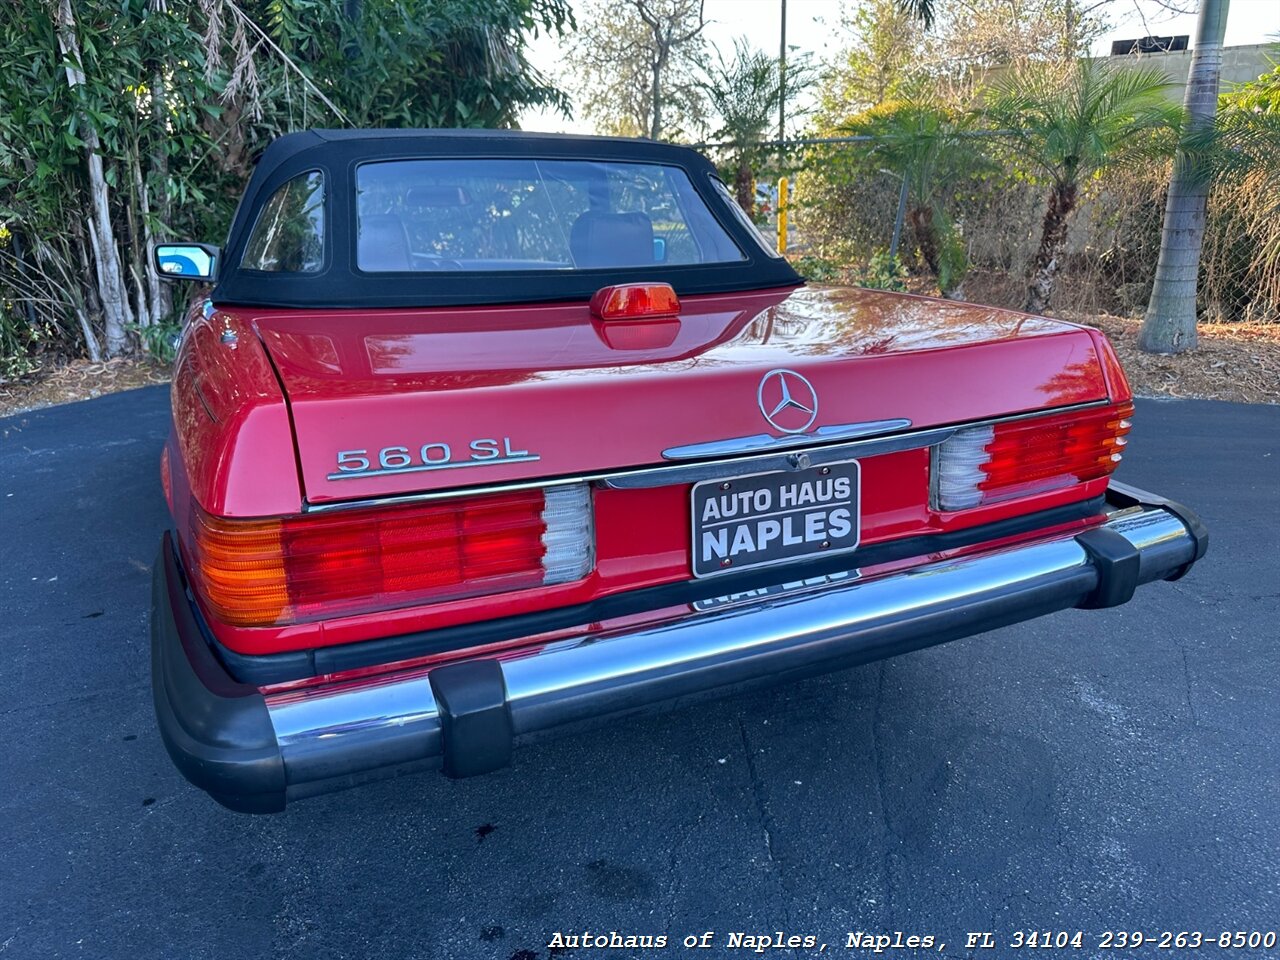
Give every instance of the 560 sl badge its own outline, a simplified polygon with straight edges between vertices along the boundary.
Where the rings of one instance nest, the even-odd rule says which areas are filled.
[[[406,446],[389,446],[371,452],[367,449],[337,451],[337,471],[328,475],[327,480],[336,480],[469,467],[490,466],[508,463],[537,461],[541,457],[526,450],[514,448],[509,437],[499,439],[485,438],[471,440],[455,457],[454,448],[447,442],[426,442],[414,450]]]

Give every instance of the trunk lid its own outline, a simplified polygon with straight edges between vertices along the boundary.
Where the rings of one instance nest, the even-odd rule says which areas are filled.
[[[290,405],[306,499],[314,504],[661,464],[667,449],[780,432],[761,409],[778,407],[777,385],[761,387],[766,374],[779,369],[793,371],[813,386],[815,417],[792,406],[774,419],[785,430],[811,433],[825,426],[904,419],[915,429],[1105,399],[1108,388],[1093,338],[1085,327],[993,308],[861,289],[810,287],[685,298],[679,319],[600,322],[581,304],[372,311],[248,311],[279,372]]]

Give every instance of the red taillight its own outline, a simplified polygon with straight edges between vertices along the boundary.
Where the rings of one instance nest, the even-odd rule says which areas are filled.
[[[191,532],[194,574],[204,598],[217,619],[236,626],[277,625],[566,582],[586,576],[593,562],[593,537],[589,494],[584,484],[417,504],[260,520],[227,520],[194,511]]]
[[[1002,422],[960,430],[939,447],[935,481],[938,505],[943,510],[958,510],[1045,492],[1109,476],[1119,463],[1134,406],[1128,403],[1118,406]]]
[[[590,302],[590,310],[593,315],[603,320],[621,320],[648,317],[669,317],[678,315],[680,308],[679,300],[672,287],[664,283],[637,283],[605,287],[596,292]]]

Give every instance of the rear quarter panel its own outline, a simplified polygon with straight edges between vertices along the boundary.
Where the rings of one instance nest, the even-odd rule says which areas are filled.
[[[271,516],[298,512],[303,504],[286,401],[266,353],[254,331],[237,314],[203,308],[201,304],[194,305],[176,362],[171,394],[172,428],[171,460],[175,471],[174,517],[180,536],[184,533],[190,503],[177,496],[181,487],[189,491],[189,499],[211,514],[227,517]],[[234,344],[221,342],[224,331],[234,335]]]

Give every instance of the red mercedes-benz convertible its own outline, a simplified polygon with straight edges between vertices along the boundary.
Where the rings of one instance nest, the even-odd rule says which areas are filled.
[[[841,668],[1070,608],[1124,604],[1140,584],[1182,576],[1207,548],[1203,525],[1184,507],[1111,480],[1130,431],[1131,394],[1107,338],[1092,328],[992,308],[860,289],[809,287],[754,231],[707,160],[689,149],[651,142],[480,131],[317,131],[281,137],[262,154],[224,246],[160,245],[154,253],[163,273],[214,284],[189,312],[172,386],[173,429],[160,465],[172,519],[155,567],[152,625],[154,698],[162,735],[178,769],[222,804],[241,811],[279,811],[289,800],[431,766],[459,778],[503,767],[519,741],[582,721]]]

